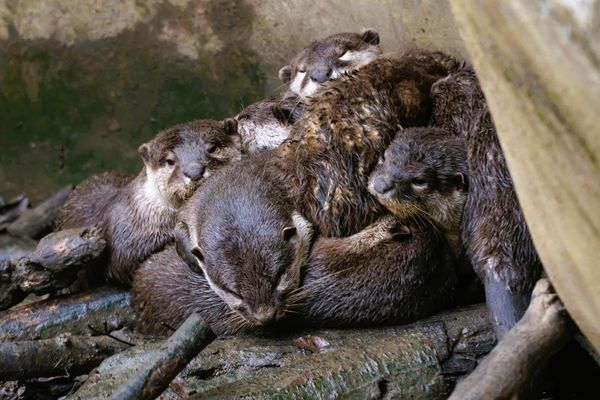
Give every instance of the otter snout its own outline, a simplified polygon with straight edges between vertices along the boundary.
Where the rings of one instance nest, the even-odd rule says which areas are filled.
[[[193,165],[195,166],[190,166],[184,169],[183,173],[184,177],[194,182],[200,180],[203,176],[205,172],[206,168],[206,166],[202,165]]]
[[[267,325],[274,322],[276,319],[276,315],[277,313],[275,308],[265,308],[261,307],[251,316],[258,324],[263,325]]]
[[[390,191],[393,187],[393,183],[392,179],[388,176],[384,175],[379,175],[374,178],[372,182],[372,186],[373,190],[379,194],[384,194]]]
[[[317,83],[321,83],[326,81],[331,77],[332,73],[332,69],[328,67],[318,67],[310,73],[310,77],[313,82]]]

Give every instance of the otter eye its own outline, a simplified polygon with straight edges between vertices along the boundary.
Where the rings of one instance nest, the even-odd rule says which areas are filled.
[[[212,145],[208,147],[207,150],[208,153],[212,153],[216,150],[217,146],[216,145]]]
[[[171,166],[175,165],[175,161],[174,159],[169,157],[170,158],[164,158],[161,160],[161,164],[163,165],[167,165]]]
[[[346,48],[345,51],[344,49],[338,57],[341,58],[345,56],[347,54],[348,50]]]
[[[422,178],[413,178],[411,181],[411,185],[417,189],[422,189],[426,187],[427,186],[427,182]]]

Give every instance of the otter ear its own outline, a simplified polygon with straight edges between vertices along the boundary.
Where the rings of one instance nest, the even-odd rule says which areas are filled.
[[[398,241],[402,241],[405,240],[410,237],[412,233],[409,227],[405,225],[400,224],[397,224],[391,229],[390,233],[392,237],[392,240]]]
[[[238,126],[238,121],[233,118],[227,118],[222,122],[224,123],[224,127],[225,133],[229,135],[233,135],[237,134]]]
[[[373,29],[365,29],[361,34],[361,39],[367,43],[373,45],[379,45],[380,41],[380,38],[378,32]]]
[[[297,233],[297,228],[295,227],[284,227],[281,233],[283,240],[288,241],[290,241],[292,237],[294,237]]]
[[[138,149],[138,152],[145,164],[149,164],[150,160],[150,146],[148,143],[144,143],[146,144],[142,144]]]
[[[456,186],[460,189],[466,190],[468,186],[468,180],[465,174],[461,173],[457,173],[456,175],[455,173],[455,178]]]
[[[197,246],[196,246],[191,249],[192,256],[193,255],[199,262],[203,262],[204,261],[204,257],[199,247]]]
[[[290,65],[286,65],[279,70],[278,76],[280,81],[285,84],[289,83],[291,80],[292,71]]]

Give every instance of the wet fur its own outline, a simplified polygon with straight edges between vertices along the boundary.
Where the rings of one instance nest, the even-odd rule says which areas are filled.
[[[302,115],[303,104],[299,97],[289,90],[278,96],[256,102],[250,105],[243,110],[235,117],[238,122],[238,132],[242,141],[242,147],[245,153],[249,155],[278,147],[290,135],[293,123]]]
[[[432,89],[434,110],[430,124],[443,127],[464,138],[466,144],[470,179],[469,190],[465,206],[462,225],[462,237],[467,255],[486,288],[486,297],[492,321],[499,338],[518,321],[528,303],[533,285],[539,277],[542,269],[541,263],[536,252],[514,190],[513,185],[488,107],[474,71],[471,66],[465,64],[459,71],[437,82]]]
[[[418,218],[432,223],[437,230],[444,234],[457,257],[463,252],[460,240],[460,229],[463,209],[468,189],[468,176],[465,145],[463,139],[441,128],[426,127],[400,130],[381,158],[369,179],[369,191],[393,214],[401,218]],[[383,188],[387,189],[384,193],[378,192]],[[421,185],[414,185],[415,180]]]
[[[412,50],[398,60],[380,58],[364,67],[336,81],[329,82],[317,98],[307,101],[304,114],[294,125],[292,136],[278,148],[274,162],[280,171],[281,180],[286,183],[299,212],[316,225],[323,236],[344,237],[357,232],[374,221],[383,208],[367,190],[368,177],[381,155],[392,140],[398,126],[424,125],[429,120],[431,105],[429,95],[431,84],[449,73],[448,66],[455,62],[453,58],[442,53],[422,50]]]
[[[135,178],[124,177],[111,173],[95,176],[80,184],[72,193],[63,207],[57,220],[56,229],[95,225],[99,227],[107,241],[108,262],[107,275],[111,281],[129,286],[135,270],[142,261],[174,240],[173,234],[178,208],[194,191],[200,183],[201,179],[191,183],[184,183],[176,173],[160,174],[167,153],[177,152],[182,161],[177,167],[183,171],[193,163],[202,162],[205,176],[219,169],[230,161],[240,159],[239,140],[234,132],[226,133],[223,122],[202,120],[175,126],[160,133],[150,142],[141,146],[140,151],[146,165]],[[210,154],[204,152],[211,146],[216,146],[216,150]]]

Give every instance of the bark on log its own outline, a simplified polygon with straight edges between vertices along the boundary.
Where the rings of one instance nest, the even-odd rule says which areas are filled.
[[[536,372],[540,370],[548,359],[562,348],[572,337],[573,327],[570,319],[558,297],[553,291],[549,280],[540,278],[533,291],[531,302],[524,316],[506,335],[503,339],[471,374],[459,383],[449,400],[504,399],[512,398],[522,392],[528,382]]]
[[[32,341],[21,341],[0,343],[0,380],[22,380],[31,378],[48,377],[68,375],[74,376],[89,372],[106,358],[131,346],[108,336],[98,336],[94,337],[82,336],[75,336],[68,334],[62,334],[54,338]]]
[[[5,341],[17,340],[21,341],[51,338],[65,332],[75,335],[94,334],[89,326],[102,331],[111,331],[126,327],[135,327],[134,311],[130,308],[130,295],[127,291],[111,288],[101,288],[91,292],[76,295],[62,296],[48,300],[30,304],[18,306],[0,314],[0,342]]]
[[[97,231],[86,228],[77,228],[56,232],[44,237],[38,244],[35,251],[29,256],[19,259],[16,263],[0,261],[0,310],[8,308],[20,302],[27,294],[32,293],[39,295],[49,293],[67,287],[74,282],[79,271],[89,265],[103,253],[106,243]]]
[[[37,242],[29,238],[17,237],[7,234],[0,234],[0,260],[11,260],[15,261],[20,258],[28,255],[34,251],[37,244]]]
[[[160,395],[180,371],[203,349],[216,338],[215,334],[197,313],[193,313],[161,347],[151,363],[119,389],[112,398],[116,400],[153,399]]]
[[[179,374],[163,394],[162,398],[187,398],[191,396],[202,398],[271,398],[275,396],[286,398],[411,398],[446,399],[458,377],[470,372],[480,358],[492,349],[495,339],[489,325],[486,308],[482,305],[447,312],[407,326],[370,329],[320,330],[283,333],[275,337],[237,336],[217,339],[209,345]],[[110,399],[116,388],[133,376],[140,367],[150,362],[159,347],[155,345],[129,349],[106,360],[90,374],[88,380],[68,399]],[[295,339],[306,334],[320,337],[331,344],[317,353],[298,349],[294,343]]]
[[[2,202],[0,206],[0,232],[4,231],[9,224],[13,221],[18,218],[26,211],[29,204],[29,200],[25,194],[21,194],[14,199],[7,203]]]
[[[597,259],[600,240],[600,138],[598,134],[598,112],[600,106],[600,48],[598,37],[600,30],[600,2],[535,1],[452,0],[451,5],[463,40],[482,83],[523,211],[534,242],[546,270],[569,313],[596,349],[600,351],[600,272]]]
[[[51,197],[34,208],[25,210],[21,216],[6,227],[8,232],[16,236],[28,237],[34,239],[38,239],[51,231],[55,219],[60,209],[73,189],[72,184],[64,187]]]

